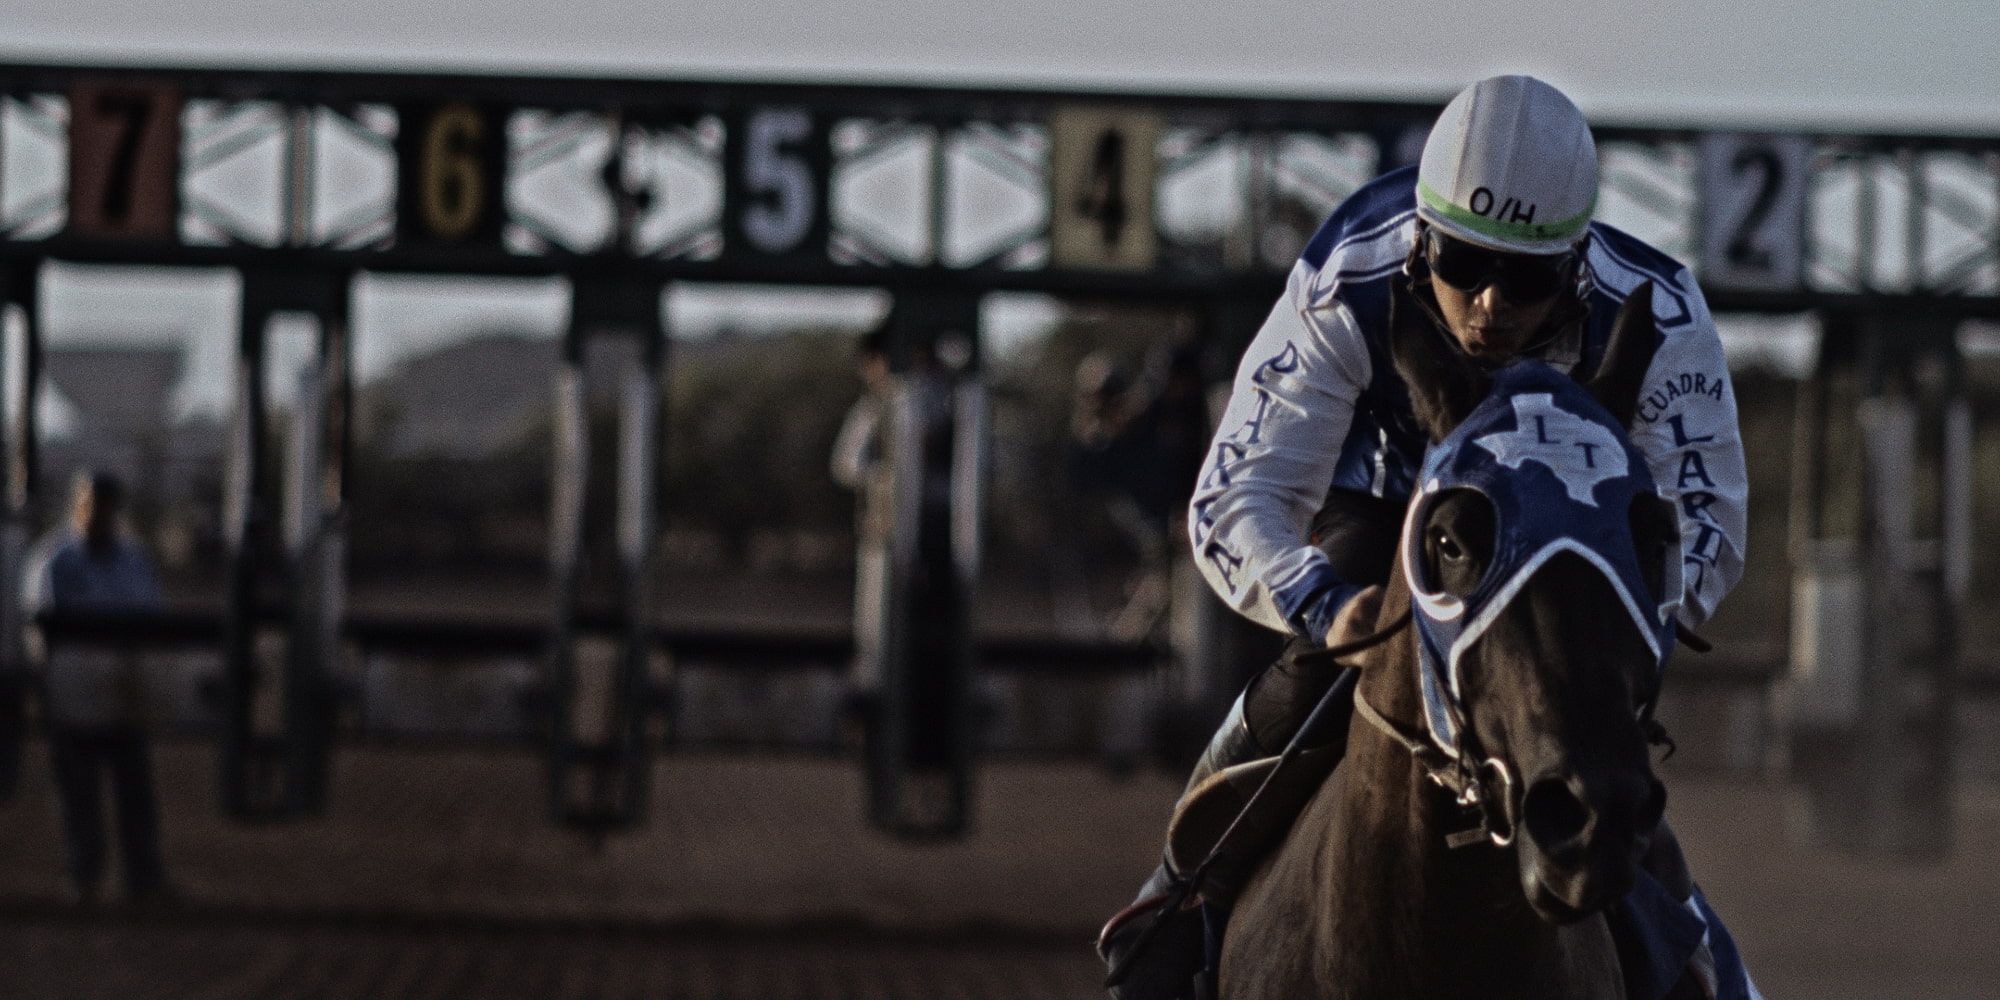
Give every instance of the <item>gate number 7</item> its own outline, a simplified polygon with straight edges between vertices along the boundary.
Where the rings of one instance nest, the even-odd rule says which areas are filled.
[[[152,102],[144,95],[137,94],[103,93],[96,98],[96,111],[106,118],[118,120],[120,129],[113,150],[100,204],[102,220],[113,225],[126,221],[131,213],[134,195],[132,188],[140,146],[152,113]]]

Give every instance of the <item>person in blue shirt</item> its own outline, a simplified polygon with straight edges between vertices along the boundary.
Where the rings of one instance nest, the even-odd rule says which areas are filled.
[[[115,806],[127,898],[144,902],[168,899],[172,895],[164,873],[149,742],[145,731],[140,674],[132,652],[109,644],[58,641],[47,645],[43,675],[44,716],[62,819],[66,864],[76,900],[84,906],[96,902],[105,869],[106,841],[102,802],[107,772]],[[149,557],[119,526],[126,491],[117,476],[89,471],[76,477],[68,527],[47,537],[29,559],[23,597],[29,615],[133,615],[160,611],[163,602]]]
[[[1721,344],[1701,292],[1686,267],[1642,241],[1594,219],[1599,179],[1595,142],[1579,109],[1555,87],[1526,76],[1500,76],[1476,82],[1450,101],[1426,140],[1419,164],[1392,171],[1363,186],[1332,212],[1292,267],[1286,289],[1244,355],[1189,506],[1188,533],[1194,559],[1211,588],[1236,611],[1289,637],[1287,653],[1246,687],[1198,764],[1188,790],[1221,769],[1279,752],[1339,677],[1298,654],[1359,638],[1374,619],[1426,443],[1391,355],[1392,312],[1435,330],[1471,365],[1495,368],[1529,357],[1582,379],[1597,369],[1621,304],[1649,282],[1658,344],[1628,436],[1680,513],[1682,589],[1673,614],[1689,630],[1704,622],[1742,574],[1748,488],[1735,403]],[[1689,884],[1673,906],[1697,915],[1698,952],[1685,959],[1711,997],[1756,997],[1722,929]],[[1099,951],[1116,967],[1162,903],[1180,896],[1181,875],[1163,862],[1135,903],[1104,928]],[[1200,962],[1167,946],[1125,966],[1147,966],[1112,992],[1128,1000],[1178,997]],[[1204,885],[1203,898],[1226,911],[1227,887]],[[1640,914],[1656,923],[1689,919],[1679,912]],[[1156,939],[1200,942],[1200,928]],[[1668,957],[1664,974],[1679,975],[1681,957]]]

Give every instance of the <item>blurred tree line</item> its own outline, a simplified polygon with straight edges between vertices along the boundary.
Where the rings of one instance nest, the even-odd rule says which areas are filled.
[[[856,330],[815,328],[770,335],[731,335],[672,342],[664,382],[664,435],[660,489],[663,569],[668,572],[772,572],[821,575],[832,585],[852,570],[854,497],[831,480],[827,463],[838,426],[860,391]],[[1085,587],[1102,597],[1140,557],[1101,501],[1071,476],[1079,370],[1089,358],[1115,365],[1134,393],[1144,393],[1169,352],[1197,337],[1199,317],[1177,308],[1073,305],[1048,333],[983,359],[991,392],[993,437],[986,541],[988,573],[999,584],[1035,587]],[[426,575],[502,574],[535,580],[546,574],[553,369],[557,347],[548,341],[536,391],[512,418],[513,436],[478,455],[393,449],[397,395],[377,387],[361,393],[351,491],[351,567],[356,581]],[[1734,377],[1751,481],[1751,535],[1745,579],[1710,627],[1718,638],[1782,645],[1789,612],[1788,518],[1797,381],[1768,368],[1740,365]],[[1975,415],[1975,510],[1986,515],[2000,505],[2000,361],[1987,357],[1967,368]],[[615,533],[613,470],[616,434],[610,391],[593,406],[588,546],[593,563],[611,565]],[[1975,594],[2000,592],[2000,520],[1975,518]],[[476,400],[481,386],[464,384],[459,390]],[[1975,617],[1993,610],[1975,599]]]

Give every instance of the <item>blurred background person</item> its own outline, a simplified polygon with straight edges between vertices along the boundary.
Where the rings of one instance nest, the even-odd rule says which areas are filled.
[[[1137,556],[1137,568],[1125,585],[1124,603],[1105,620],[1106,635],[1130,642],[1157,638],[1170,603],[1172,564],[1187,505],[1207,446],[1209,425],[1198,357],[1191,348],[1153,351],[1142,377],[1134,380],[1117,360],[1102,352],[1087,355],[1076,367],[1068,476],[1081,493],[1102,504],[1108,517]]]
[[[115,804],[123,874],[128,897],[136,902],[157,902],[172,898],[165,874],[137,654],[109,643],[54,641],[45,644],[43,659],[43,710],[62,821],[65,859],[75,900],[86,907],[96,902],[103,877],[106,851],[102,777],[107,771]],[[68,523],[39,542],[28,559],[22,597],[29,616],[130,615],[159,612],[163,603],[150,558],[124,531],[120,519],[126,497],[122,481],[107,472],[85,471],[75,477]]]
[[[855,651],[850,683],[852,695],[865,699],[873,695],[880,683],[883,634],[881,609],[887,597],[893,483],[885,459],[888,409],[892,387],[887,344],[890,321],[886,319],[862,338],[857,350],[857,366],[862,385],[860,394],[848,410],[835,439],[829,464],[833,481],[855,492],[856,565],[853,628]]]

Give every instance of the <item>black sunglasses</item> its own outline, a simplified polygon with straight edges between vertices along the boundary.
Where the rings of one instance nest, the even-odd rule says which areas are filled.
[[[1433,276],[1460,291],[1474,293],[1490,282],[1497,284],[1501,296],[1516,305],[1538,302],[1556,295],[1573,275],[1575,252],[1544,255],[1509,253],[1491,250],[1430,230],[1424,258]]]

